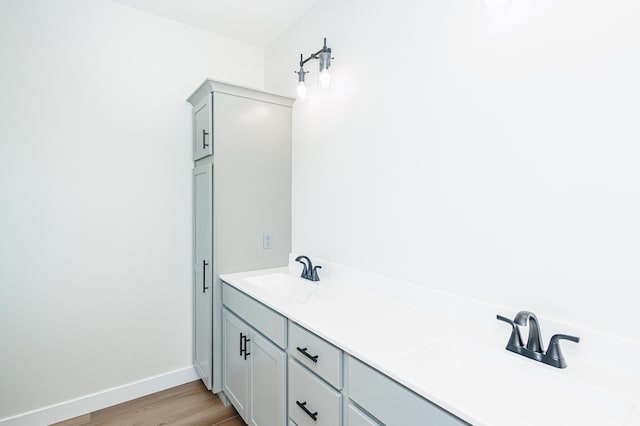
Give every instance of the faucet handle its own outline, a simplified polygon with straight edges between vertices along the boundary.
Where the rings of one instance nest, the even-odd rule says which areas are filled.
[[[497,314],[496,318],[501,321],[508,323],[512,326],[512,333],[509,340],[507,345],[507,349],[523,348],[523,344],[521,336],[519,332],[518,325],[512,320],[503,316]]]
[[[547,352],[546,351],[545,356],[552,365],[561,368],[566,368],[566,362],[563,355],[559,344],[559,340],[568,340],[576,343],[580,343],[580,338],[573,336],[561,334],[552,335]]]

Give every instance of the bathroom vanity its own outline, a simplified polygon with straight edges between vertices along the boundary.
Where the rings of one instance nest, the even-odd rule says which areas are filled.
[[[247,423],[258,425],[396,425],[419,424],[444,426],[465,424],[499,426],[552,424],[556,425],[639,425],[637,403],[640,399],[636,370],[627,374],[597,360],[598,354],[589,354],[589,342],[599,337],[583,330],[565,328],[582,336],[586,346],[566,348],[565,354],[569,367],[562,370],[529,360],[504,349],[508,333],[495,319],[495,306],[413,285],[358,273],[324,263],[320,281],[316,283],[299,278],[299,265],[292,262],[289,267],[222,275],[224,315],[233,323],[225,337],[225,354],[245,363],[245,368],[224,364],[225,391]],[[267,404],[278,409],[270,418],[262,417]],[[249,371],[241,375],[241,387],[234,377],[239,370]],[[242,398],[234,398],[235,388],[242,390]],[[556,326],[542,318],[541,322],[550,328]],[[632,345],[624,349],[639,350]]]
[[[246,423],[252,425],[285,425],[287,416],[292,424],[302,425],[334,426],[343,424],[343,411],[347,418],[344,424],[354,425],[431,424],[442,426],[457,426],[467,424],[339,348],[229,284],[222,282],[224,359],[223,364],[223,390]],[[225,278],[232,283],[234,278]]]

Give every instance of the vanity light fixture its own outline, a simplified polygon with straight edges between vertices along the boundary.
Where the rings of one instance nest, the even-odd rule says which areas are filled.
[[[330,85],[330,75],[329,70],[332,58],[331,54],[332,52],[331,48],[328,49],[325,36],[323,48],[312,54],[308,58],[304,59],[303,54],[300,55],[300,69],[294,73],[298,73],[298,82],[297,91],[298,99],[303,100],[307,97],[307,89],[305,83],[305,75],[309,72],[304,70],[304,65],[312,59],[319,59],[319,73],[318,77],[320,88],[327,89]]]

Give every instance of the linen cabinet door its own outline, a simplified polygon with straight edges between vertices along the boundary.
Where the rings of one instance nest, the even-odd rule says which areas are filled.
[[[212,388],[212,306],[213,300],[212,295],[213,273],[212,262],[212,185],[213,179],[212,166],[210,164],[193,168],[193,213],[194,233],[193,286],[194,307],[193,364],[198,374],[208,389]]]
[[[193,139],[193,161],[197,160],[213,154],[213,130],[212,103],[212,95],[209,94],[193,108],[193,126],[194,130]]]
[[[251,355],[249,331],[249,327],[241,320],[224,308],[223,313],[223,370],[223,390],[245,422],[247,422],[248,416],[250,369],[250,363],[248,359]]]
[[[286,354],[265,338],[253,331],[250,348],[251,369],[250,394],[250,417],[249,426],[286,426],[286,392],[285,388],[286,382]]]

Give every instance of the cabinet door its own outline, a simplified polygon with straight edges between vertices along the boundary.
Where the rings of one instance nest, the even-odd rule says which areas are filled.
[[[193,360],[194,366],[207,388],[211,389],[212,379],[212,271],[212,167],[210,164],[194,168],[194,202],[194,261],[193,265],[194,323],[194,339]]]
[[[286,366],[286,353],[256,332],[252,332],[250,349],[251,371],[250,392],[251,404],[249,426],[286,426],[285,398]]]
[[[212,95],[209,94],[193,108],[193,126],[194,130],[193,141],[193,157],[194,161],[212,154],[213,152],[213,137],[212,106]]]
[[[224,308],[223,313],[223,388],[226,395],[231,401],[235,408],[246,423],[247,422],[248,414],[250,367],[250,363],[248,358],[252,356],[250,342],[245,342],[246,339],[250,339],[249,332],[249,327],[241,320]],[[245,360],[244,350],[249,351]]]

